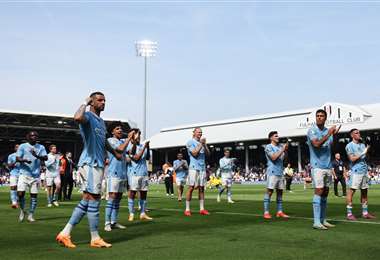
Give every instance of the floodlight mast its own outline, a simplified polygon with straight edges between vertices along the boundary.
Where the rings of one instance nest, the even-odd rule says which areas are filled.
[[[136,52],[137,56],[139,57],[143,57],[144,59],[144,89],[143,120],[142,139],[145,140],[146,138],[147,133],[146,129],[147,129],[146,125],[147,111],[147,59],[156,55],[157,49],[157,42],[155,42],[147,40],[141,40],[143,41],[139,41],[135,42]]]

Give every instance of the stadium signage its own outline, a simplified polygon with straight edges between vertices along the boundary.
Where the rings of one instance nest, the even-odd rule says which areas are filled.
[[[359,108],[354,106],[350,106],[341,104],[325,104],[322,108],[326,111],[328,115],[328,120],[327,118],[325,126],[340,125],[344,125],[353,124],[364,123],[367,118],[371,116]],[[315,125],[315,111],[311,112],[306,118],[298,123],[297,128],[301,129],[308,128]]]

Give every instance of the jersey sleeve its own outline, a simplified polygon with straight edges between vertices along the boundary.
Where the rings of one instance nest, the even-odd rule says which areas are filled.
[[[24,146],[22,145],[20,145],[16,153],[16,156],[19,157],[23,157],[24,155]]]
[[[220,158],[219,165],[221,169],[227,168],[226,167],[228,164],[227,160],[225,160],[222,158],[221,160]]]
[[[13,162],[12,155],[9,155],[7,161],[8,166],[9,164],[13,164]]]
[[[118,147],[118,143],[116,139],[114,138],[108,138],[107,140],[110,145],[112,149],[116,149]]]
[[[314,140],[318,140],[319,138],[316,131],[313,129],[309,129],[307,133],[307,136],[310,141]]]
[[[275,152],[271,145],[267,145],[265,148],[265,152],[268,156],[271,160],[271,157]]]
[[[173,168],[176,172],[179,167],[179,161],[175,160],[173,163]]]
[[[194,147],[192,140],[191,140],[186,143],[186,147],[188,150],[188,151],[192,152]]]
[[[45,163],[45,166],[48,167],[49,167],[55,163],[55,156],[54,156],[50,154],[48,155],[48,159]]]
[[[45,156],[47,156],[47,153],[45,147],[41,145],[41,147],[39,151],[39,154],[38,155],[42,157]]]
[[[348,156],[349,155],[354,155],[355,153],[355,152],[350,142],[349,144],[347,144],[345,149]]]
[[[90,116],[89,112],[85,112],[84,115],[84,119],[85,119],[83,123],[80,124],[88,124],[90,121]]]

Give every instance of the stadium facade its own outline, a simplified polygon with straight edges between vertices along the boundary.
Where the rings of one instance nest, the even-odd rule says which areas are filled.
[[[46,148],[53,143],[57,145],[59,151],[64,152],[69,151],[73,153],[73,158],[77,159],[80,155],[83,143],[80,134],[78,124],[73,119],[73,115],[57,114],[34,112],[4,110],[0,109],[0,155],[5,156],[12,152],[15,144],[25,142],[26,133],[31,130],[36,130],[39,134],[40,143],[46,146]],[[137,126],[133,121],[122,119],[104,119],[107,126],[107,124],[113,121],[121,121],[126,131]]]
[[[151,148],[153,152],[153,168],[158,170],[165,161],[172,162],[176,157],[177,151],[184,151],[186,142],[191,138],[194,127],[201,127],[213,154],[208,159],[208,164],[213,167],[223,155],[223,149],[229,147],[232,151],[232,156],[238,158],[240,166],[247,171],[252,167],[266,162],[263,146],[268,143],[267,138],[269,131],[277,130],[280,136],[290,139],[290,146],[288,160],[294,167],[301,170],[308,161],[309,153],[306,141],[306,134],[309,127],[315,123],[315,113],[317,109],[323,108],[328,113],[327,127],[335,124],[342,125],[338,138],[336,149],[344,155],[344,147],[350,141],[348,132],[353,128],[357,128],[362,132],[363,140],[372,146],[370,154],[371,159],[380,161],[380,141],[379,137],[380,127],[380,103],[364,105],[353,105],[327,102],[321,107],[254,116],[234,119],[230,120],[214,121],[174,127],[163,129],[151,138]]]

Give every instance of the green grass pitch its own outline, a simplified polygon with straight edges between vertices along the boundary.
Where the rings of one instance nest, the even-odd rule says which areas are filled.
[[[197,200],[192,201],[193,217],[183,217],[184,204],[178,203],[176,199],[167,198],[162,185],[152,185],[148,194],[148,207],[152,209],[149,215],[155,219],[151,222],[141,222],[137,220],[131,223],[127,221],[128,213],[126,199],[122,200],[119,217],[120,223],[128,225],[126,230],[115,230],[108,233],[104,232],[104,209],[105,201],[102,202],[99,228],[101,236],[114,246],[110,249],[93,249],[88,246],[90,238],[86,216],[72,233],[73,242],[78,246],[73,250],[64,248],[55,242],[55,236],[66,223],[81,195],[76,193],[72,202],[63,203],[57,208],[46,208],[46,194],[39,194],[39,204],[35,214],[36,223],[18,223],[18,210],[11,209],[9,205],[9,193],[7,187],[0,188],[0,259],[110,259],[114,257],[121,259],[377,259],[380,255],[378,243],[380,235],[380,218],[372,221],[366,221],[361,218],[355,223],[345,221],[345,199],[330,195],[327,215],[337,227],[324,231],[312,230],[312,189],[304,191],[302,185],[294,185],[294,193],[284,193],[284,211],[293,218],[287,220],[275,219],[265,222],[261,216],[264,186],[256,185],[233,185],[233,198],[236,204],[226,204],[225,193],[221,203],[216,203],[216,190],[208,190],[206,196],[206,208],[211,212],[211,216],[199,216],[198,211],[199,206]],[[380,217],[380,186],[372,185],[369,192],[369,211]],[[359,194],[355,195],[354,214],[360,214]],[[272,198],[271,211],[275,213],[275,198]]]

